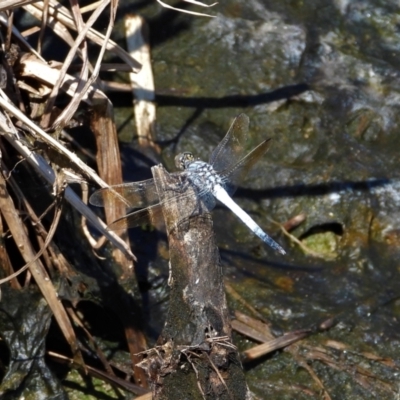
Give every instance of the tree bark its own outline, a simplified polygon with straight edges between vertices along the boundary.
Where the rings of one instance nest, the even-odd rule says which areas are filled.
[[[157,347],[147,352],[147,358],[142,362],[142,366],[147,369],[153,389],[153,398],[166,400],[193,399],[249,399],[250,395],[245,380],[237,349],[231,342],[231,327],[225,294],[219,254],[214,237],[212,220],[209,213],[198,213],[203,207],[193,188],[188,185],[184,193],[180,192],[177,197],[177,188],[182,186],[184,175],[178,177],[170,175],[160,165],[152,170],[161,201],[168,200],[164,203],[163,210],[168,235],[170,256],[170,273],[169,280],[170,292],[169,309],[163,330],[159,338]]]

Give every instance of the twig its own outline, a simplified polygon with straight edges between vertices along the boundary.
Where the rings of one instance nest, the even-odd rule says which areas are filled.
[[[77,166],[80,171],[94,181],[99,184],[100,187],[107,187],[108,185],[96,174],[94,170],[90,168],[81,160],[75,154],[71,152],[50,135],[48,134],[42,129],[33,122],[23,113],[9,101],[3,90],[0,89],[0,107],[6,110],[29,128],[35,133],[48,145],[67,157],[71,162]],[[53,180],[50,182],[53,183]]]
[[[319,378],[312,367],[308,365],[306,360],[301,356],[300,355],[298,351],[298,346],[294,345],[292,345],[287,349],[293,357],[296,362],[298,365],[306,370],[317,385],[321,390],[323,393],[323,400],[331,400],[331,398],[323,383]]]
[[[234,299],[238,301],[244,306],[254,315],[258,317],[258,318],[262,320],[263,318],[262,314],[261,314],[251,305],[232,287],[229,283],[225,283],[225,288],[228,294],[230,294]]]
[[[279,227],[282,231],[284,235],[288,237],[291,241],[297,244],[305,253],[318,258],[323,258],[325,259],[329,257],[329,255],[316,252],[312,250],[301,242],[298,238],[288,232],[283,226],[283,225],[276,221],[270,218],[268,218],[271,222]]]
[[[43,19],[42,17],[41,23],[40,32],[38,40],[37,49],[38,53],[41,53],[42,51],[42,43],[44,36],[46,26],[48,21],[49,7],[49,0],[44,0]]]
[[[186,10],[184,9],[176,8],[167,4],[160,0],[156,1],[163,6],[163,7],[184,13],[185,13],[198,16],[203,16],[213,18],[216,17],[208,14],[191,11]],[[219,4],[217,2],[210,5],[207,5],[201,2],[200,2],[193,0],[183,0],[185,1],[189,3],[190,3],[204,7],[212,7],[217,4]]]
[[[7,30],[6,38],[4,42],[4,46],[3,51],[9,52],[7,51],[9,51],[11,47],[12,31],[13,24],[14,18],[14,11],[12,11],[8,13],[8,17],[7,22],[8,23]]]
[[[71,15],[68,9],[62,6],[56,0],[50,0],[50,8],[49,13],[53,18],[63,23],[68,29],[77,30]],[[106,46],[107,50],[113,52],[118,56],[132,68],[132,71],[140,71],[141,65],[135,60],[123,49],[110,39]],[[40,20],[43,7],[43,2],[39,1],[39,2],[29,5],[24,6],[23,8]],[[105,39],[104,35],[93,29],[89,29],[87,33],[86,38],[101,46]],[[39,10],[41,14],[37,14],[36,10]],[[49,19],[49,23],[53,23],[52,19]]]
[[[18,29],[13,26],[11,27],[12,33],[20,42],[22,42],[25,47],[33,54],[43,61],[45,61],[43,57],[34,49],[22,35],[19,31]],[[7,18],[3,12],[0,12],[0,23],[7,27],[9,29],[11,25]]]
[[[19,275],[26,270],[37,260],[42,256],[44,252],[48,247],[54,235],[59,223],[61,215],[62,210],[62,206],[63,194],[69,182],[67,178],[62,171],[59,175],[55,185],[55,190],[56,190],[54,202],[47,208],[39,218],[39,221],[48,213],[50,209],[54,207],[55,209],[54,217],[49,230],[47,236],[43,245],[37,254],[26,264],[14,273],[3,279],[0,279],[0,285],[11,280]]]
[[[210,357],[206,352],[204,352],[210,363],[210,364],[216,373],[221,382],[225,388],[227,392],[230,399],[234,399],[234,397],[232,395],[232,394],[226,384],[217,367],[215,366]]]
[[[11,9],[17,8],[30,3],[33,3],[39,0],[1,0],[0,9],[0,11],[5,11]]]
[[[140,397],[143,399],[151,399],[151,397],[144,397],[148,396],[148,390],[141,387],[132,383],[126,381],[118,377],[112,376],[107,373],[96,368],[90,366],[86,366],[88,374],[104,380],[112,384],[122,388],[136,394],[143,394],[145,395]],[[60,354],[48,350],[47,354],[55,361],[61,363],[70,365],[74,363],[74,360],[70,358]],[[138,397],[136,400],[140,398]]]
[[[113,6],[113,0],[111,0],[111,6],[110,19],[109,24],[105,38],[100,50],[94,69],[90,78],[85,82],[81,79],[78,85],[76,94],[69,104],[61,113],[53,124],[51,129],[56,129],[59,125],[64,126],[73,116],[79,105],[81,100],[85,97],[87,92],[97,79],[99,74],[101,63],[103,59],[107,46],[107,44],[110,38],[114,24],[114,17],[115,11],[112,10]]]
[[[186,356],[188,361],[191,365],[195,373],[197,380],[197,385],[202,396],[204,400],[206,400],[206,397],[203,389],[200,382],[199,378],[199,374],[197,369],[191,359],[192,354],[195,357],[199,357],[199,355],[189,350],[184,352],[184,353]]]
[[[55,173],[40,155],[33,153],[19,137],[17,132],[10,121],[6,118],[5,114],[0,112],[0,130],[3,136],[22,156],[26,158],[30,165],[48,182],[53,185],[55,180]],[[107,230],[103,221],[99,218],[87,207],[70,187],[67,187],[65,191],[65,197],[77,211],[83,215],[105,236],[118,248],[131,259],[136,260],[130,249],[125,242],[114,233]],[[90,173],[92,179],[97,176],[96,181],[104,183],[100,186],[108,186],[97,175],[97,174],[76,157],[72,154],[74,159],[79,161],[85,171]],[[38,131],[44,133],[45,137],[49,136],[34,124],[16,108],[12,105],[11,110],[18,110],[17,116],[22,114],[23,122],[27,121],[32,126]],[[58,148],[64,149],[58,142],[51,138],[53,143],[54,141]],[[0,96],[0,106],[5,102]],[[68,155],[70,152],[65,149]]]
[[[57,228],[61,215],[62,208],[61,207],[61,203],[58,197],[57,197],[54,204],[49,207],[55,206],[56,211],[45,241],[41,248],[32,259],[17,271],[3,279],[0,279],[0,285],[9,281],[15,278],[30,267],[35,262],[39,259],[47,248],[53,237]]]
[[[130,72],[129,77],[131,82],[134,99],[134,111],[137,134],[140,145],[150,145],[159,153],[161,152],[160,148],[154,142],[154,135],[156,116],[155,93],[155,88],[151,64],[151,60],[150,49],[146,32],[147,28],[145,20],[138,15],[124,17],[127,48],[133,58],[137,59],[142,65],[141,71],[136,74]]]
[[[16,245],[26,263],[29,263],[29,269],[42,293],[53,312],[59,326],[70,346],[76,360],[79,364],[84,366],[84,362],[78,346],[77,340],[65,310],[58,298],[57,293],[43,265],[39,260],[35,258],[35,253],[16,209],[6,187],[6,183],[1,173],[0,176],[0,186],[1,192],[0,201],[0,210],[11,232]]]
[[[255,346],[252,348],[243,352],[243,362],[248,362],[263,356],[273,351],[287,346],[302,339],[310,334],[310,331],[306,330],[302,330],[304,331],[290,332],[271,340],[265,343]]]
[[[83,29],[79,32],[78,36],[75,41],[74,46],[71,47],[60,71],[59,77],[53,88],[48,101],[45,108],[44,114],[42,120],[42,126],[47,127],[50,119],[50,113],[52,109],[65,75],[75,55],[75,54],[82,42],[86,37],[88,31],[96,21],[105,8],[109,4],[110,0],[104,0],[102,4],[95,10],[86,23]],[[101,56],[103,53],[101,51]]]

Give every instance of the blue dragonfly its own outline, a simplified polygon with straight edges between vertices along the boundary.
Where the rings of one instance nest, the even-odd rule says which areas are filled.
[[[247,154],[245,154],[245,143],[248,138],[249,118],[244,113],[236,117],[226,135],[212,153],[208,163],[194,158],[193,154],[188,152],[181,153],[175,157],[175,166],[183,171],[171,174],[179,175],[184,185],[191,185],[194,189],[196,194],[209,211],[214,208],[218,200],[230,209],[251,231],[272,248],[282,254],[286,254],[285,250],[266,233],[262,229],[231,197],[237,186],[241,182],[248,172],[261,157],[265,155],[270,145],[270,139],[265,140]],[[108,226],[108,230],[115,230],[126,229],[148,223],[154,224],[161,217],[163,202],[160,201],[155,183],[153,179],[143,181],[127,183],[97,190],[90,198],[90,203],[96,206],[105,206],[109,200],[121,201],[128,207],[132,209],[139,209],[115,221]],[[175,189],[176,196],[184,195],[184,190]]]

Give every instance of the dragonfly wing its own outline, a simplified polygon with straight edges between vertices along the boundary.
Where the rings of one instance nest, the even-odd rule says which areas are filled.
[[[130,213],[123,217],[118,219],[110,224],[107,228],[109,230],[121,230],[139,226],[146,224],[157,225],[158,221],[163,221],[163,206],[167,204],[170,201],[183,201],[188,196],[193,196],[193,193],[176,193],[177,200],[168,199],[143,209]],[[195,210],[189,210],[189,214],[187,214],[182,211],[180,217],[179,215],[180,220],[197,214],[197,212],[202,212],[209,211],[215,207],[216,200],[211,193],[199,193],[199,196],[202,201]]]
[[[245,149],[245,145],[248,137],[249,121],[248,115],[242,114],[236,117],[224,138],[223,138],[211,155],[209,162],[217,172],[222,171],[229,168],[236,160],[240,160],[243,156]]]
[[[146,224],[156,225],[156,222],[163,218],[162,211],[162,206],[160,203],[131,213],[123,217],[118,219],[110,224],[106,229],[113,231],[131,228],[139,226]]]
[[[222,170],[221,176],[223,180],[228,193],[233,194],[236,189],[237,185],[244,179],[247,174],[252,168],[256,162],[265,155],[269,148],[272,140],[268,138],[255,148],[239,161],[231,167],[229,167],[223,171]]]
[[[116,202],[121,203],[130,208],[142,208],[159,202],[159,199],[155,184],[153,179],[143,181],[111,186],[107,188],[99,189],[91,196],[89,201],[92,205],[105,207],[103,206]]]

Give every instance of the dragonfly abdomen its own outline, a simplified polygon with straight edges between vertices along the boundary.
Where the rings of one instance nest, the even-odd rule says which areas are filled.
[[[241,219],[244,224],[261,239],[267,244],[271,247],[276,250],[280,253],[284,255],[286,254],[285,250],[268,235],[264,232],[261,228],[243,209],[238,206],[228,194],[224,188],[220,185],[216,185],[213,191],[214,196],[225,205]]]

